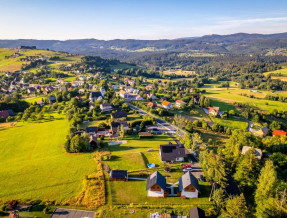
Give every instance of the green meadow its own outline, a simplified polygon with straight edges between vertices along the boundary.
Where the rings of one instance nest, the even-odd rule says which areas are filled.
[[[53,200],[60,202],[77,195],[82,190],[82,182],[85,177],[95,171],[96,167],[91,153],[75,154],[70,154],[66,153],[63,146],[68,129],[68,121],[58,116],[54,121],[39,123],[19,123],[14,127],[0,130],[0,158],[1,162],[0,173],[0,201],[12,200],[13,199],[25,200],[30,199]]]

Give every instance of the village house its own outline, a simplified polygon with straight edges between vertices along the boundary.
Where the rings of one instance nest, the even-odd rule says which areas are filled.
[[[177,195],[182,197],[191,198],[198,198],[198,194],[200,193],[200,189],[199,186],[198,181],[194,175],[189,171],[179,178],[179,185]]]
[[[201,97],[194,97],[193,100],[194,104],[199,104],[200,98]]]
[[[152,90],[153,89],[152,85],[148,85],[144,88],[146,88],[146,90]]]
[[[148,102],[147,104],[147,108],[148,107],[154,108],[157,107],[157,104],[152,102]]]
[[[208,107],[209,116],[210,115],[211,115],[215,117],[219,115],[219,107]]]
[[[114,90],[118,90],[118,85],[112,85],[112,89]]]
[[[111,104],[109,103],[103,103],[105,104],[101,104],[100,107],[101,111],[104,112],[108,112],[113,110],[113,108]]]
[[[261,137],[262,138],[266,136],[268,134],[269,130],[267,127],[263,127],[263,128],[254,129],[253,132],[254,135],[257,136]]]
[[[103,100],[103,97],[101,92],[91,92],[89,98],[90,101],[93,102],[99,100]]]
[[[119,94],[120,96],[121,97],[125,99],[125,98],[129,98],[131,96],[123,90],[120,90]]]
[[[181,100],[176,100],[175,105],[179,108],[180,108],[184,106],[185,102],[184,102]]]
[[[166,109],[171,109],[172,108],[172,104],[169,102],[165,100],[162,102],[162,107]]]
[[[138,100],[139,101],[144,99],[139,95],[137,95],[135,99],[136,100]]]
[[[111,127],[110,131],[112,135],[116,134],[122,124],[125,131],[127,131],[129,129],[128,124],[126,121],[118,121],[116,122],[111,122],[110,127],[111,125]]]
[[[93,135],[90,135],[90,137],[89,142],[91,147],[96,147],[97,145],[97,137]]]
[[[262,150],[257,148],[254,148],[255,152],[255,154],[256,158],[261,159],[262,157]],[[247,146],[243,146],[241,154],[244,155],[247,151],[251,149],[253,147]]]
[[[149,94],[147,94],[147,98],[153,100],[157,99],[156,98],[156,96],[151,93]]]
[[[89,126],[91,127],[86,127],[86,133],[87,133],[91,135],[93,135],[97,133],[97,127],[93,126]]]
[[[163,163],[168,162],[172,162],[170,163],[177,162],[183,162],[185,157],[186,157],[185,153],[185,149],[183,145],[172,144],[170,141],[169,143],[164,145],[160,145],[160,151],[159,149],[161,159]]]
[[[157,171],[156,171],[147,178],[146,190],[148,191],[147,197],[159,197],[163,198],[167,196],[168,196],[168,194],[166,186],[166,179]]]
[[[38,106],[43,107],[44,106],[44,102],[42,100],[38,100],[36,103]]]
[[[282,130],[274,130],[272,134],[272,136],[277,136],[281,137],[282,136],[287,136],[287,132]]]
[[[48,99],[49,102],[51,103],[55,103],[56,101],[56,97],[54,96],[50,96]]]
[[[127,170],[111,170],[109,178],[109,181],[128,181],[128,174]]]

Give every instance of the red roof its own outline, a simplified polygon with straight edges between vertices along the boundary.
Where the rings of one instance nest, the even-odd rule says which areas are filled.
[[[8,110],[4,110],[6,111],[0,111],[0,117],[4,117],[2,118],[7,119],[9,117],[9,113]]]
[[[147,105],[147,106],[152,107],[156,107],[156,104],[152,102],[148,102]]]
[[[273,132],[273,136],[277,135],[278,136],[287,136],[287,132],[286,132],[282,130],[274,130]]]

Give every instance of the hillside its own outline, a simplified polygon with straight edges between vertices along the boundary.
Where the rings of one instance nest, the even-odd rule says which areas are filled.
[[[133,56],[141,56],[144,54],[163,52],[179,52],[197,54],[208,53],[219,54],[223,53],[236,54],[263,53],[265,54],[276,53],[280,50],[279,54],[283,54],[286,55],[287,41],[287,33],[272,34],[266,35],[260,34],[256,34],[236,33],[238,34],[224,35],[211,35],[194,38],[195,37],[184,38],[173,40],[161,39],[163,40],[136,40],[132,39],[122,40],[118,39],[105,41],[106,40],[88,39],[68,40],[64,41],[56,40],[35,40],[31,39],[7,40],[0,40],[0,48],[14,48],[23,45],[33,45],[40,49],[47,49],[58,51],[63,51],[85,55],[99,55],[103,57],[114,58],[126,60]]]

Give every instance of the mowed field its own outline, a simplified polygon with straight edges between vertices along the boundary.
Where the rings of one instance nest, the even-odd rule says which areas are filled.
[[[0,130],[0,158],[1,162],[0,173],[0,201],[16,199],[22,200],[33,199],[62,201],[77,195],[82,190],[82,182],[85,177],[95,171],[96,167],[91,153],[77,154],[70,154],[66,153],[63,147],[68,128],[68,120],[58,118],[58,120],[40,123],[19,123],[14,127]]]
[[[276,101],[274,101],[263,99],[264,98],[266,94],[270,94],[272,93],[265,92],[257,93],[244,89],[244,90],[236,88],[201,88],[206,90],[206,92],[204,95],[217,100],[223,102],[231,104],[235,102],[245,103],[255,107],[258,109],[262,110],[271,111],[275,109],[285,111],[287,110],[287,103]],[[256,98],[247,97],[251,96],[252,95]],[[245,93],[248,96],[244,96]],[[280,94],[283,95],[284,97],[284,94]]]

